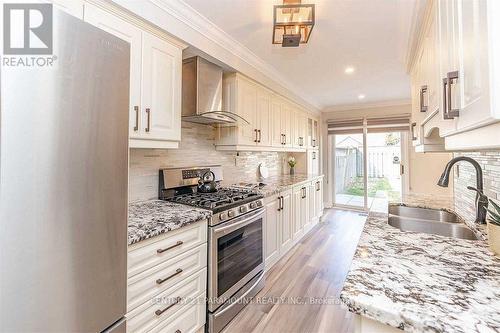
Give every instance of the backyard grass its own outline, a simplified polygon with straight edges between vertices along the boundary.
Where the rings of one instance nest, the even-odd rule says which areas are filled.
[[[389,182],[388,178],[368,178],[368,189],[367,191],[368,197],[375,197],[377,191],[387,191],[390,200],[398,200],[400,195],[398,191],[394,191]],[[358,196],[364,196],[364,188],[363,177],[356,177],[351,186],[346,189],[343,193],[346,194]]]

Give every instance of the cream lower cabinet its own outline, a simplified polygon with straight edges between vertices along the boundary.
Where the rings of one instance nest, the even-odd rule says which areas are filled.
[[[304,226],[307,222],[308,210],[307,212],[308,206],[307,196],[308,186],[306,185],[302,185],[294,187],[293,192],[293,209],[292,207],[293,215],[293,237],[294,243],[298,242],[304,234]]]
[[[181,138],[181,86],[182,50],[184,46],[180,44],[175,44],[168,40],[145,30],[132,19],[126,20],[107,10],[112,8],[102,8],[85,2],[84,15],[85,21],[130,43],[130,85],[129,126],[130,148],[177,148]]]
[[[192,333],[202,331],[205,324],[206,310],[205,302],[207,271],[207,221],[205,220],[129,246],[128,253],[127,310],[127,332],[173,332]]]
[[[280,257],[293,247],[293,229],[292,206],[292,190],[288,190],[280,193],[281,205],[278,217],[279,217],[279,225],[278,229],[279,233],[279,237]]]
[[[264,228],[264,246],[265,260],[266,266],[271,266],[279,259],[280,247],[280,228],[282,223],[281,204],[281,196],[276,195],[266,199],[265,209],[266,207],[266,222]]]
[[[266,199],[266,225],[264,229],[264,248],[266,269],[268,269],[276,263],[282,255],[289,251],[293,245],[293,237],[292,232],[293,228],[291,216],[291,204],[292,200],[291,195],[292,191],[288,190],[273,196]]]

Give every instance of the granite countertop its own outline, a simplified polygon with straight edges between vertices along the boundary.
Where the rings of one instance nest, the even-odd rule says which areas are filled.
[[[267,185],[266,186],[256,189],[257,192],[261,194],[265,197],[268,197],[279,193],[279,192],[287,190],[297,184],[308,181],[311,181],[318,178],[323,177],[323,175],[294,174],[296,175],[286,175],[272,176],[264,179],[260,179],[256,182],[261,182]]]
[[[191,223],[210,218],[212,216],[212,212],[208,210],[196,208],[190,206],[159,200],[150,200],[148,201],[136,202],[129,204],[128,233],[128,245],[132,245],[141,241],[173,230],[178,229]]]
[[[344,286],[340,298],[350,311],[391,326],[413,332],[500,332],[500,259],[493,256],[489,250],[485,240],[470,241],[414,232],[404,232],[387,224],[387,214],[369,214]]]

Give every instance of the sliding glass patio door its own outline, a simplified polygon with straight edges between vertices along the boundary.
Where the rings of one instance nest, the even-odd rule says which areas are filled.
[[[335,205],[359,208],[365,209],[365,189],[364,172],[365,154],[363,133],[353,133],[351,134],[337,134],[333,136],[335,149],[334,154],[334,186],[335,196],[334,194]]]
[[[330,179],[334,179],[331,190],[333,206],[358,209],[367,211],[386,212],[389,201],[395,201],[400,199],[403,193],[405,153],[406,135],[409,128],[409,119],[405,116],[401,117],[362,119],[343,121],[328,124],[330,144],[329,154],[330,172]]]

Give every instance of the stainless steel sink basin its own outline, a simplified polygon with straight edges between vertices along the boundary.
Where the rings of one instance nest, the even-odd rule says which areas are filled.
[[[410,231],[443,236],[471,240],[477,240],[476,236],[466,225],[459,223],[451,223],[427,220],[421,220],[398,216],[390,215],[388,219],[388,224],[403,231]]]
[[[423,208],[411,207],[395,205],[389,207],[389,214],[404,217],[442,222],[456,223],[460,223],[460,220],[457,215],[444,210]]]
[[[410,231],[438,235],[448,237],[472,240],[478,239],[472,230],[462,223],[457,215],[443,210],[411,207],[395,205],[390,205],[388,211],[389,213],[388,224],[403,231]]]

